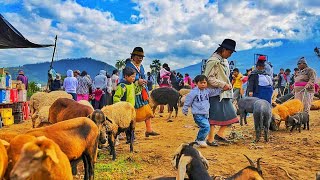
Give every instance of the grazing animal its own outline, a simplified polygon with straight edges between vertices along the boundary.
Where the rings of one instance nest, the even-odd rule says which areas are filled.
[[[240,114],[240,125],[243,126],[243,121],[244,119],[244,123],[247,124],[247,119],[246,121],[247,113],[253,113],[253,106],[256,101],[260,99],[259,98],[253,97],[243,97],[245,98],[241,98],[238,102],[238,107]]]
[[[64,98],[59,98],[52,104],[49,110],[49,122],[53,124],[58,122],[74,118],[79,117],[86,117],[92,113],[93,111],[94,110],[90,107],[86,105],[81,104],[77,102],[72,99]]]
[[[70,163],[67,156],[63,153],[57,144],[53,141],[43,136],[41,136],[36,138],[36,140],[26,143],[23,147],[21,151],[21,155],[19,159],[16,163],[12,171],[10,176],[11,180],[22,180],[27,179],[36,180],[40,179],[53,180],[58,180],[62,179],[67,180],[73,180]]]
[[[170,122],[172,121],[171,118],[171,117],[173,110],[174,107],[175,111],[175,117],[177,117],[178,111],[178,106],[179,96],[180,98],[179,92],[172,88],[166,87],[162,87],[160,88],[154,89],[151,93],[149,100],[151,106],[153,110],[153,115],[158,105],[167,105],[168,103],[169,109],[169,115],[167,120]]]
[[[268,133],[271,121],[272,115],[271,110],[271,106],[269,102],[265,100],[261,99],[260,99],[256,101],[253,106],[253,110],[254,124],[256,133],[256,137],[255,141],[258,142],[260,138],[262,128],[264,131],[264,139],[267,143],[268,139]]]
[[[207,171],[208,167],[208,162],[204,156],[196,149],[192,145],[196,143],[195,142],[189,144],[185,143],[181,144],[176,150],[174,154],[174,157],[172,161],[173,166],[178,170],[178,174],[176,178],[178,180],[184,180],[185,175],[187,174],[189,178],[189,179],[196,180],[210,180],[212,179],[209,175]]]
[[[296,99],[292,99],[280,105],[278,105],[272,109],[272,121],[276,121],[275,122],[278,130],[281,122],[282,121],[287,121],[288,117],[293,115],[299,112],[302,112],[303,110],[303,104],[300,100]]]
[[[258,158],[257,162],[257,166],[255,166],[254,162],[245,155],[244,156],[246,157],[250,164],[251,165],[244,168],[235,174],[231,176],[226,178],[219,176],[214,177],[213,179],[216,180],[263,180],[262,171],[260,167],[260,159],[262,158]]]
[[[126,134],[127,139],[127,143],[130,144],[130,152],[133,152],[133,147],[134,135],[136,119],[136,112],[134,108],[130,103],[121,101],[116,103],[115,104],[103,107],[101,110],[104,114],[106,118],[105,125],[108,138],[108,142],[110,147],[110,155],[112,155],[112,159],[114,160],[116,159],[115,144],[115,140],[117,137],[121,132],[125,132]]]
[[[294,96],[294,94],[292,93],[288,93],[290,94],[287,94],[276,99],[275,101],[277,104],[281,104],[289,100],[290,98],[291,100]]]
[[[70,161],[72,166],[72,171],[75,176],[76,170],[76,166],[81,157],[84,163],[85,173],[85,179],[93,179],[94,171],[94,164],[97,158],[97,150],[99,138],[99,130],[96,124],[90,119],[86,117],[77,117],[79,118],[70,119],[66,121],[59,122],[49,126],[34,129],[25,133],[28,135],[37,136],[45,136],[51,139],[60,146],[61,150],[66,154]],[[99,122],[99,124],[103,124],[105,122]]]
[[[6,141],[2,140],[0,140],[0,179],[3,179],[4,176],[8,165],[8,157],[6,147],[10,146],[8,145],[10,144]]]
[[[287,130],[291,125],[292,127],[290,131],[291,133],[295,127],[296,128],[301,132],[301,126],[303,123],[304,127],[303,129],[305,129],[309,130],[309,114],[305,112],[302,112],[298,113],[292,116],[289,116],[287,121],[285,122],[286,124]]]
[[[316,110],[320,109],[320,100],[315,100],[317,101],[313,101],[311,104],[311,106],[310,110]]]
[[[72,99],[72,96],[64,91],[53,91],[49,93],[43,92],[38,92],[33,94],[30,98],[29,105],[30,103],[30,113],[32,121],[32,127],[35,128],[35,125],[37,120],[39,116],[38,113],[43,106],[50,106],[59,98],[67,98]]]

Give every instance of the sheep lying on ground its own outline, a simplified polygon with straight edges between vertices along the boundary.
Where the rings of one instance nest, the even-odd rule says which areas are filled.
[[[36,180],[40,179],[53,180],[58,180],[62,179],[67,180],[73,180],[70,163],[67,156],[63,153],[57,144],[53,141],[43,136],[40,136],[33,141],[26,143],[23,147],[21,151],[21,155],[19,159],[15,165],[11,173],[10,178],[13,180],[20,180],[29,179]]]
[[[178,174],[176,178],[178,180],[184,180],[185,175],[187,174],[189,178],[189,179],[198,180],[211,180],[211,178],[208,173],[207,171],[208,167],[208,162],[198,150],[193,147],[194,143],[186,144],[188,143],[184,143],[179,146],[174,154],[174,157],[172,161],[173,166],[178,170]]]
[[[303,104],[300,100],[296,99],[292,99],[294,100],[290,100],[280,105],[278,105],[272,109],[272,121],[275,121],[276,123],[277,128],[279,128],[281,121],[285,121],[289,118],[288,117],[293,115],[299,112],[302,112],[303,110]]]
[[[256,101],[260,99],[259,98],[253,97],[243,97],[245,98],[241,98],[238,102],[238,107],[240,114],[240,125],[243,126],[243,119],[244,121],[244,122],[247,126],[247,119],[246,121],[247,113],[253,113],[253,106]]]
[[[133,148],[134,134],[135,126],[136,120],[135,122],[136,113],[134,108],[130,103],[126,102],[119,102],[112,105],[106,106],[101,109],[101,110],[104,114],[106,118],[105,125],[106,123],[106,129],[108,136],[108,141],[110,148],[110,154],[112,154],[112,159],[114,160],[116,159],[115,144],[115,140],[117,137],[121,132],[125,132],[126,134],[127,139],[127,143],[130,143],[130,152],[133,152]]]
[[[250,166],[248,166],[245,168],[244,168],[235,174],[230,177],[226,178],[219,176],[214,177],[213,179],[216,180],[263,180],[262,173],[262,171],[260,167],[260,159],[262,158],[258,158],[257,162],[257,166],[255,166],[254,162],[245,155],[244,156],[246,157],[250,164]]]
[[[305,129],[309,130],[309,114],[305,112],[302,112],[298,113],[292,116],[289,116],[287,121],[285,122],[287,129],[291,126],[292,126],[291,130],[289,131],[292,132],[294,128],[298,128],[299,132],[301,132],[301,126],[303,123],[304,127],[303,129]]]
[[[53,91],[49,93],[42,92],[38,92],[32,95],[29,102],[30,106],[30,113],[32,121],[32,125],[34,129],[35,125],[35,124],[38,117],[37,114],[42,107],[45,106],[51,106],[54,102],[56,100],[59,98],[65,98],[72,99],[72,96],[64,91]]]
[[[253,108],[254,125],[256,133],[256,137],[255,141],[258,142],[260,138],[262,128],[264,131],[264,138],[267,143],[268,139],[268,133],[271,121],[272,115],[271,110],[271,106],[269,102],[265,100],[261,99],[259,99],[254,103]]]
[[[52,104],[49,110],[49,122],[53,124],[58,122],[74,118],[79,117],[86,117],[92,113],[94,109],[86,105],[81,104],[77,102],[72,99],[64,98],[59,98]]]
[[[175,89],[166,87],[161,87],[163,88],[159,88],[155,89],[152,91],[149,99],[150,105],[152,107],[153,111],[154,114],[158,105],[169,105],[169,116],[167,120],[172,123],[171,116],[174,107],[176,113],[175,116],[176,118],[178,113],[178,109],[179,93]]]
[[[320,109],[320,100],[315,100],[317,101],[313,101],[311,104],[311,106],[310,110],[316,110]]]
[[[8,165],[8,157],[6,147],[10,146],[8,145],[10,144],[6,141],[2,140],[0,140],[0,179],[3,179],[4,176]]]
[[[36,125],[36,121],[39,120],[40,123],[39,123],[37,127],[41,127],[46,124],[50,124],[49,119],[48,121],[49,117],[49,112],[50,106],[45,106],[41,107],[37,113],[34,114],[36,115],[32,116],[36,119],[35,123]]]
[[[96,162],[97,154],[97,150],[99,138],[99,130],[96,124],[90,119],[86,117],[78,117],[80,118],[69,119],[68,121],[64,121],[45,127],[34,129],[27,132],[26,134],[38,137],[39,136],[45,136],[51,139],[60,146],[61,150],[65,153],[71,162],[73,175],[76,173],[76,165],[81,157],[83,161],[85,169],[85,179],[93,179],[94,169],[94,163]],[[105,122],[99,122],[100,125]]]

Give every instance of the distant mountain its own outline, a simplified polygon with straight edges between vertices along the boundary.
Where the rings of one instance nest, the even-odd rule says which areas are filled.
[[[316,70],[318,77],[320,76],[320,59],[314,52],[314,47],[320,47],[320,40],[296,41],[294,42],[290,41],[290,42],[282,40],[283,45],[276,47],[272,47],[239,51],[232,54],[231,58],[227,59],[230,61],[231,60],[235,61],[237,67],[243,74],[246,70],[254,65],[254,54],[263,54],[268,55],[268,60],[273,64],[274,68],[274,73],[279,73],[280,68],[284,68],[284,69],[288,68],[292,71],[297,66],[297,62],[300,57],[305,57],[309,66]],[[201,59],[199,59],[199,63],[186,67],[175,70],[178,72],[183,73],[189,73],[192,78],[199,74],[201,70]],[[210,55],[209,53],[207,57],[202,58],[207,59]]]
[[[91,58],[80,58],[78,59],[64,59],[56,61],[53,62],[53,67],[56,71],[56,72],[62,74],[60,75],[65,76],[68,69],[74,70],[78,70],[82,71],[85,70],[91,77],[95,77],[99,72],[101,70],[106,70],[108,74],[112,74],[112,71],[116,68],[108,64]],[[28,64],[17,67],[10,67],[6,68],[10,73],[14,79],[16,78],[18,74],[18,70],[20,69],[24,70],[25,74],[29,79],[29,81],[33,81],[38,83],[45,84],[47,83],[47,73],[49,69],[50,65],[50,62],[42,62],[44,63]]]

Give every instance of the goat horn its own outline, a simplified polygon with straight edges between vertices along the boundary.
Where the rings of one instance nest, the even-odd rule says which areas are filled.
[[[260,172],[261,171],[260,166],[260,160],[263,158],[258,158],[257,161],[257,168]]]
[[[252,167],[255,167],[255,165],[253,161],[244,154],[244,155],[247,159]]]

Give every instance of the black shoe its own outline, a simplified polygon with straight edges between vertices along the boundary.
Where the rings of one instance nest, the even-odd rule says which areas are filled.
[[[207,140],[206,142],[208,146],[218,146],[217,142],[213,141],[214,142],[210,142]]]
[[[214,138],[216,141],[221,142],[226,144],[230,144],[231,142],[228,140],[224,138],[219,136],[219,135],[216,134]]]
[[[145,132],[145,136],[147,137],[152,136],[156,136],[160,135],[160,134],[154,131],[150,132]]]

